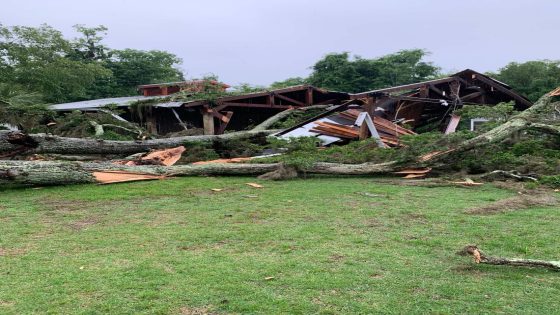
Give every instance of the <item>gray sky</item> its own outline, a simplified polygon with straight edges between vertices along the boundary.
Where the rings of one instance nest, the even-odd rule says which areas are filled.
[[[264,85],[293,76],[306,76],[311,66],[326,53],[347,51],[368,58],[376,57],[403,49],[424,48],[431,52],[429,59],[447,71],[471,68],[480,71],[496,70],[509,62],[542,59],[560,59],[560,1],[556,0],[423,0],[345,0],[341,1],[325,0],[235,0],[178,1],[112,0],[81,1],[75,0],[1,0],[0,20],[1,24],[35,26],[46,23],[62,31],[69,37],[75,37],[71,25],[80,24],[91,26],[102,24],[110,29],[105,43],[112,48],[158,49],[171,52],[184,59],[181,67],[189,78],[211,73],[218,75],[222,81],[231,84],[246,83]]]

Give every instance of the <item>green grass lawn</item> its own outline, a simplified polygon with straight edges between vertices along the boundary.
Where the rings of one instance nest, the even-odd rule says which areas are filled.
[[[486,215],[465,214],[466,209],[513,196],[514,192],[487,185],[475,188],[441,187],[434,188],[393,185],[369,178],[318,178],[277,182],[260,182],[265,188],[253,188],[244,184],[256,179],[210,177],[206,178],[180,178],[168,180],[103,186],[91,185],[0,191],[0,314],[52,313],[115,314],[201,314],[205,313],[252,314],[481,313],[551,314],[560,312],[560,273],[539,269],[476,265],[468,258],[454,254],[466,244],[477,244],[488,253],[503,256],[558,260],[560,256],[560,208],[536,208]],[[211,188],[223,188],[214,193]]]

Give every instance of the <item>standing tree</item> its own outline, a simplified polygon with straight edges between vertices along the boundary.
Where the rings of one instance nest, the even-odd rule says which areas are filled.
[[[29,92],[42,94],[44,102],[56,103],[98,98],[132,95],[136,94],[136,85],[161,82],[183,80],[183,73],[175,67],[182,62],[176,55],[163,51],[144,51],[131,49],[113,50],[101,43],[108,28],[101,26],[90,28],[77,24],[75,28],[82,36],[70,41],[64,38],[61,32],[47,25],[32,27],[19,26],[7,27],[0,24],[0,83],[12,85]]]
[[[422,60],[427,55],[426,51],[419,49],[403,50],[396,53],[384,56],[374,59],[366,59],[355,55],[351,60],[348,52],[328,54],[324,58],[320,60],[312,67],[313,71],[308,80],[310,84],[327,89],[351,92],[361,92],[373,89],[418,82],[430,79],[437,76],[439,68],[430,63]]]
[[[183,73],[175,67],[183,61],[172,53],[156,50],[146,51],[131,49],[125,49],[123,50],[112,50],[112,57],[106,61],[106,67],[112,71],[114,78],[114,90],[111,96],[116,96],[131,95],[136,94],[136,85],[155,83],[178,81],[184,80]]]
[[[0,25],[0,82],[18,85],[29,91],[38,92],[43,95],[45,102],[61,102],[71,100],[83,99],[87,97],[88,88],[99,78],[110,76],[111,72],[99,64],[70,59],[66,56],[73,53],[71,42],[63,38],[60,32],[47,25],[43,25],[37,28],[20,26],[6,27]]]
[[[534,102],[541,96],[560,85],[560,61],[542,60],[544,61],[530,61],[523,63],[519,63],[513,62],[500,69],[497,74],[489,74],[497,79],[506,83],[518,92],[524,95]]]

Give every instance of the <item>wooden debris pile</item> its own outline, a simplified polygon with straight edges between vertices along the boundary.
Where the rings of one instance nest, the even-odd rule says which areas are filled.
[[[346,139],[358,139],[360,136],[360,127],[356,126],[355,123],[358,119],[359,115],[364,112],[359,109],[349,109],[339,113],[330,119],[337,121],[336,122],[322,121],[316,121],[315,124],[309,131],[324,135]],[[379,117],[373,117],[373,123],[378,134],[382,142],[387,146],[400,146],[399,137],[405,135],[416,135],[416,133],[404,127],[398,125],[386,119]]]
[[[185,151],[185,147],[179,145],[179,147],[161,150],[157,150],[144,154],[133,160],[124,160],[114,161],[113,164],[120,165],[132,166],[149,165],[170,166],[174,165],[181,157],[182,153]],[[164,179],[166,176],[150,174],[140,172],[120,171],[107,170],[105,171],[101,171],[93,172],[96,181],[101,184],[106,184],[145,180]]]

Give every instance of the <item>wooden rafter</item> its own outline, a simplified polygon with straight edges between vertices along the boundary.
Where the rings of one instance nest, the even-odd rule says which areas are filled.
[[[296,105],[303,106],[307,105],[306,104],[302,102],[291,98],[281,94],[275,94],[276,97],[292,103]]]

